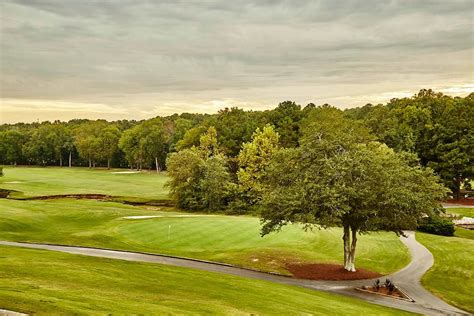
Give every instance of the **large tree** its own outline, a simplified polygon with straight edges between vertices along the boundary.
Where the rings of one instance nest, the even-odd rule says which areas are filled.
[[[263,191],[263,179],[266,174],[266,169],[271,162],[272,159],[279,147],[279,135],[275,131],[273,126],[267,125],[261,130],[258,128],[253,134],[251,142],[244,143],[238,157],[238,163],[239,167],[237,174],[239,188],[244,199],[247,204],[252,205],[259,203],[261,199]]]
[[[140,143],[141,127],[138,125],[134,127],[125,131],[122,135],[119,141],[119,147],[125,154],[126,159],[129,163],[130,167],[136,166],[136,170],[141,170],[143,162],[144,157],[144,153],[143,148]]]
[[[142,169],[142,163],[150,167],[155,165],[156,171],[159,172],[163,169],[163,165],[165,161],[169,146],[166,135],[163,123],[159,117],[148,121],[145,121],[129,130],[124,133],[120,141],[119,146],[125,154],[127,159],[131,165],[136,164],[138,169]]]
[[[107,122],[102,120],[98,120],[96,121],[88,121],[76,127],[74,131],[75,137],[74,143],[78,151],[80,156],[88,161],[89,168],[90,168],[96,165],[97,161],[101,159],[102,155],[102,150],[100,137],[102,130],[107,127]]]
[[[170,190],[170,194],[177,202],[178,206],[186,209],[209,210],[213,211],[225,209],[229,192],[230,183],[230,175],[227,166],[226,157],[218,150],[217,136],[215,128],[210,127],[207,132],[200,137],[200,143],[199,147],[194,146],[188,149],[184,149],[176,153],[171,154],[167,160],[167,170],[170,179],[168,183]]]
[[[121,134],[118,128],[114,126],[107,126],[101,130],[99,135],[97,138],[98,143],[101,149],[99,156],[101,160],[107,160],[107,168],[110,169],[110,163],[113,156],[118,150],[118,145]]]
[[[155,166],[157,172],[160,172],[163,168],[168,150],[168,145],[167,140],[165,136],[165,131],[163,123],[159,119],[155,119],[148,122],[146,122],[142,125],[140,145],[143,149],[145,160],[149,163],[153,163]]]
[[[0,133],[0,163],[9,163],[15,165],[23,159],[23,153],[22,148],[27,140],[27,136],[23,133],[19,131],[15,130],[8,130]]]
[[[262,236],[278,229],[289,223],[302,223],[306,229],[315,226],[323,228],[338,226],[343,228],[344,268],[349,271],[355,271],[355,253],[357,242],[357,234],[383,230],[401,234],[403,229],[415,229],[421,217],[439,212],[441,208],[438,201],[445,196],[446,191],[431,170],[420,167],[414,160],[412,155],[397,153],[383,144],[372,141],[366,130],[351,121],[345,120],[337,110],[326,108],[315,111],[307,128],[300,148],[280,150],[268,170],[267,183],[262,212]]]

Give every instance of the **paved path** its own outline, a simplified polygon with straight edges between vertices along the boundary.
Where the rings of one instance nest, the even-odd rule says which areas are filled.
[[[0,316],[26,316],[27,314],[20,313],[16,312],[3,309],[0,309]]]
[[[442,203],[442,204],[445,209],[454,208],[474,208],[474,205],[454,204],[456,203]]]
[[[50,250],[82,255],[131,261],[147,262],[202,270],[274,282],[341,294],[359,298],[377,304],[428,315],[470,315],[446,303],[430,293],[421,286],[420,281],[421,277],[433,264],[433,256],[425,247],[416,241],[414,232],[406,232],[408,238],[401,237],[402,242],[409,248],[412,256],[412,262],[403,269],[386,277],[391,279],[416,302],[411,302],[362,292],[354,290],[354,287],[373,284],[373,280],[341,281],[319,281],[298,279],[289,277],[239,268],[229,265],[205,261],[160,255],[123,251],[119,251],[82,247],[24,243],[0,241],[0,245],[16,246],[21,247]]]

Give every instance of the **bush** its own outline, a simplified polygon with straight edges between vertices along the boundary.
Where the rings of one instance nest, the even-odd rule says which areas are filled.
[[[0,167],[0,177],[4,176],[3,175],[3,167]]]
[[[437,235],[448,236],[453,236],[455,230],[453,222],[449,219],[438,217],[428,217],[423,219],[418,227],[418,231],[424,232]]]

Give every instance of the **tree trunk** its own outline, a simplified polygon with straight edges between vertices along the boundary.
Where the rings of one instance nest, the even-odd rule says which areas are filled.
[[[110,169],[110,159],[108,159],[107,162],[107,169]]]
[[[73,167],[72,166],[72,154],[70,150],[69,155],[69,168]]]
[[[456,191],[455,193],[456,197],[455,195],[456,200],[460,200],[461,198],[461,182],[462,182],[460,177],[457,177],[455,181]]]
[[[157,173],[160,173],[161,169],[158,162],[158,158],[156,157],[155,156],[155,161],[156,169]]]
[[[348,226],[344,226],[343,228],[344,234],[343,232],[344,252],[344,267],[347,271],[354,272],[356,271],[355,266],[355,252],[357,240],[357,231],[355,228],[351,228]],[[351,230],[352,232],[352,237],[351,234]],[[351,241],[352,238],[352,243]]]
[[[353,270],[351,271],[355,272],[355,253],[357,241],[357,230],[353,228],[351,228],[352,232],[352,239],[350,253],[350,262]]]
[[[59,159],[60,163],[60,167],[62,167],[62,156],[60,153]]]

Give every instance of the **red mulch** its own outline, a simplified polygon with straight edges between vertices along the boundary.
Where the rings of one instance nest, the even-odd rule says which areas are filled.
[[[376,278],[383,275],[376,272],[360,269],[355,272],[350,272],[346,270],[342,266],[334,264],[288,264],[286,267],[295,277],[303,279],[320,280],[356,280]]]
[[[472,198],[464,198],[466,199],[462,199],[456,200],[458,199],[452,199],[445,201],[445,203],[452,204],[466,205],[470,206],[474,206],[474,199]]]

